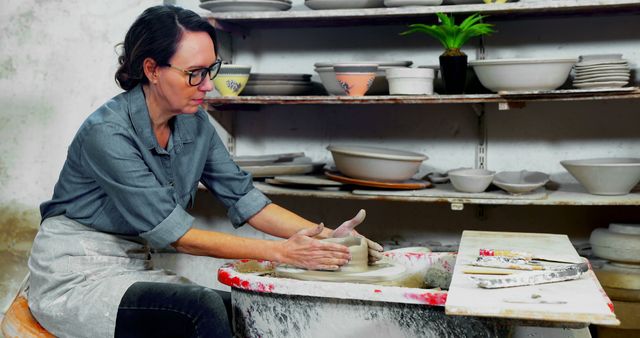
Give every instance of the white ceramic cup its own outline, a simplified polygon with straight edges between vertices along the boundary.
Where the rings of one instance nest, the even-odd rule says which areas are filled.
[[[434,70],[429,68],[399,68],[390,68],[386,69],[386,77],[389,84],[389,93],[392,95],[433,95],[433,82],[435,75]]]

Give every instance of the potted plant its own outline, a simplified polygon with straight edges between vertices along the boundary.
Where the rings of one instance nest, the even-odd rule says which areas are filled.
[[[492,24],[482,23],[482,19],[487,17],[476,13],[466,18],[460,25],[456,25],[453,15],[447,15],[443,13],[436,13],[440,21],[440,25],[413,24],[408,26],[410,29],[399,34],[404,35],[418,32],[427,34],[437,39],[445,48],[444,53],[439,57],[440,69],[446,94],[460,94],[464,92],[466,82],[467,70],[467,55],[461,51],[461,47],[470,39],[477,36],[488,35],[494,32]]]

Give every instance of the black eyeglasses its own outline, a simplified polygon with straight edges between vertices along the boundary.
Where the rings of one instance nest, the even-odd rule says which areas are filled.
[[[201,68],[193,70],[186,70],[167,63],[167,66],[183,72],[185,74],[189,76],[188,80],[189,86],[198,86],[204,81],[208,74],[209,77],[212,81],[218,73],[221,67],[222,61],[221,59],[217,59],[210,67],[205,68]]]

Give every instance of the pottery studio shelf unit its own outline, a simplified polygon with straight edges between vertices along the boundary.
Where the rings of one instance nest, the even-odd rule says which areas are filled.
[[[340,10],[292,10],[280,12],[242,12],[208,13],[209,20],[218,28],[225,31],[247,33],[252,29],[363,25],[402,24],[415,19],[434,20],[437,12],[468,14],[478,12],[491,15],[493,20],[511,20],[522,16],[539,18],[572,16],[629,15],[640,15],[640,0],[540,0],[515,2],[502,4],[484,4],[398,8],[348,9]],[[499,110],[521,108],[528,103],[545,102],[602,101],[613,100],[640,100],[640,88],[631,88],[604,90],[583,90],[571,89],[531,92],[511,92],[488,94],[398,96],[391,95],[354,97],[339,96],[264,96],[210,97],[205,100],[206,108],[212,116],[228,133],[227,145],[231,153],[235,153],[235,130],[236,116],[244,111],[250,111],[269,106],[308,105],[395,105],[399,106],[464,104],[472,106],[479,119],[479,136],[477,154],[485,153],[486,135],[483,131],[484,125],[485,106],[496,104]],[[495,192],[473,196],[458,196],[449,185],[439,186],[416,193],[356,190],[350,191],[329,191],[280,187],[256,181],[256,187],[268,195],[317,198],[451,204],[451,209],[460,210],[464,204],[487,205],[596,206],[640,206],[640,192],[637,187],[631,194],[620,196],[600,196],[588,194],[579,184],[561,184],[554,189],[543,190],[532,196],[512,196]],[[220,52],[226,59],[233,54],[232,50],[223,48]],[[221,39],[233,39],[234,34],[221,34]],[[476,166],[482,168],[484,163],[478,154]]]
[[[590,15],[617,13],[628,13],[632,11],[640,11],[640,1],[634,0],[541,0],[537,1],[526,1],[498,4],[482,4],[383,8],[315,10],[298,10],[258,12],[222,12],[209,14],[210,21],[219,29],[232,31],[253,28],[268,28],[306,26],[333,26],[363,24],[381,24],[385,23],[394,24],[401,23],[418,18],[434,18],[434,13],[440,12],[465,14],[479,12],[497,18],[504,17],[527,16]]]

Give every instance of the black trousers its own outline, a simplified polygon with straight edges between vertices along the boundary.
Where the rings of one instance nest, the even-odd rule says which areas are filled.
[[[216,290],[196,285],[144,282],[136,282],[128,289],[121,300],[116,319],[115,338],[134,338],[152,337],[156,338],[199,337],[231,337],[231,302],[230,293]]]

